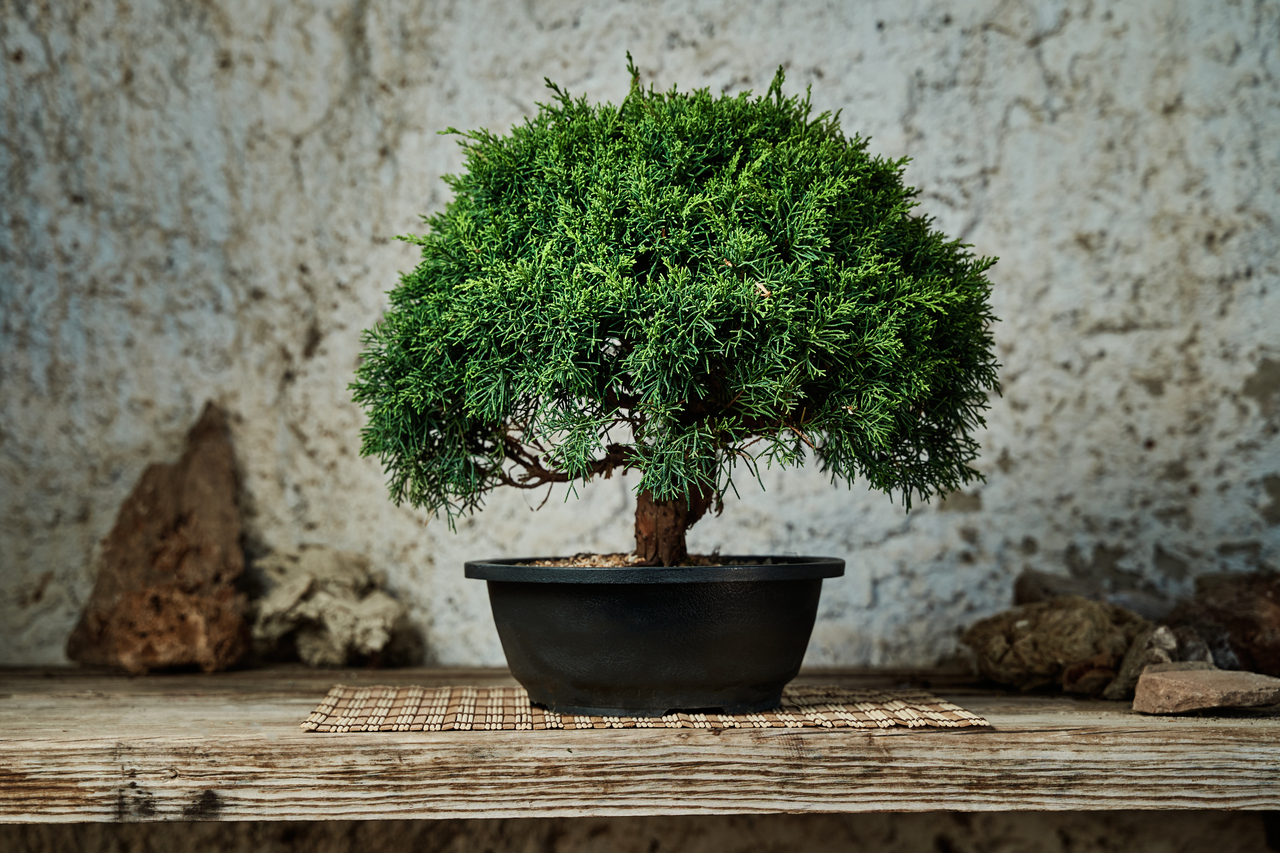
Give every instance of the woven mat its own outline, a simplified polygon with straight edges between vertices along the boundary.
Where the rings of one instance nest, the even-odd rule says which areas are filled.
[[[754,714],[675,713],[651,718],[561,715],[533,705],[522,687],[481,688],[462,686],[432,688],[380,686],[354,687],[336,685],[301,726],[304,731],[335,732],[478,730],[482,731],[509,730],[640,728],[888,728],[893,726],[954,728],[990,725],[986,720],[931,694],[914,690],[881,691],[832,687],[787,687],[780,709]]]

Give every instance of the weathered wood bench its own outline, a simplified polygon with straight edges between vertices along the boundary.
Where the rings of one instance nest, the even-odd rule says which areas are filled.
[[[1121,704],[1061,697],[1012,695],[980,687],[967,677],[934,673],[806,672],[799,681],[871,687],[922,686],[992,721],[991,729],[779,730],[651,730],[306,734],[297,727],[333,684],[510,684],[509,676],[497,670],[314,670],[280,668],[214,675],[161,675],[135,679],[73,670],[0,670],[0,822],[26,822],[487,817],[959,810],[1199,809],[1280,809],[1280,711],[1170,718],[1142,717]]]

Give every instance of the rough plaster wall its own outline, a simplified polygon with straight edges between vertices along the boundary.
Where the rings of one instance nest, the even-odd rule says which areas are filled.
[[[861,487],[835,491],[815,469],[777,473],[691,532],[695,548],[829,554],[849,559],[848,576],[828,584],[808,664],[926,665],[953,653],[958,628],[1008,604],[1012,577],[1025,566],[1183,592],[1197,572],[1280,564],[1280,4],[1276,2],[773,2],[220,2],[4,3],[0,28],[4,201],[0,214],[0,662],[60,663],[64,639],[92,585],[91,552],[147,462],[172,459],[205,398],[217,399],[233,413],[252,549],[316,542],[370,554],[423,626],[434,663],[500,664],[482,585],[461,578],[464,558],[630,547],[630,501],[625,480],[592,485],[577,502],[500,492],[456,534],[386,500],[379,466],[356,455],[361,417],[346,393],[364,329],[378,317],[397,272],[415,265],[413,248],[392,240],[447,200],[440,176],[461,162],[445,126],[509,128],[544,98],[543,75],[599,100],[626,94],[625,49],[659,87],[762,88],[784,63],[792,93],[810,84],[819,109],[843,109],[845,129],[871,135],[875,152],[915,158],[906,173],[943,229],[1002,259],[992,272],[1005,396],[995,400],[983,438],[986,485],[910,514]]]

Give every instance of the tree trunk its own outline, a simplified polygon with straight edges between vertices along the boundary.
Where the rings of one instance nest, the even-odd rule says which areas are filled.
[[[637,500],[635,525],[636,551],[643,565],[655,565],[668,566],[678,565],[687,557],[686,531],[707,512],[714,499],[714,491],[699,492],[683,497],[665,501],[654,501],[650,492],[646,491],[639,494]]]

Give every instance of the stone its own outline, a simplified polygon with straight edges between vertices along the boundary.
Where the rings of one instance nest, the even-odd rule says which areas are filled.
[[[304,546],[301,550],[274,552],[256,561],[254,567],[264,585],[266,593],[255,602],[252,634],[255,653],[264,660],[288,658],[294,650],[299,658],[311,666],[335,666],[373,662],[393,664],[416,663],[421,654],[407,620],[407,608],[385,590],[385,576],[371,571],[367,557],[322,546]]]
[[[1093,600],[1101,600],[1103,592],[1099,585],[1065,575],[1060,575],[1033,569],[1025,569],[1014,581],[1014,602],[1016,606],[1046,601],[1065,596],[1077,596]]]
[[[1206,575],[1197,578],[1195,598],[1179,605],[1170,615],[1168,621],[1187,642],[1199,641],[1220,668],[1241,669],[1280,677],[1280,572],[1254,572]]]
[[[1055,598],[1074,595],[1097,601],[1106,601],[1152,621],[1163,619],[1174,606],[1169,599],[1155,592],[1139,589],[1123,588],[1110,592],[1101,584],[1067,575],[1061,575],[1027,568],[1017,577],[1014,584],[1014,605],[1021,605],[1051,600]]]
[[[1166,626],[1149,626],[1137,635],[1124,656],[1115,679],[1107,685],[1102,694],[1104,698],[1115,701],[1130,699],[1142,672],[1150,666],[1165,664],[1175,660],[1178,649],[1178,642],[1172,630]]]
[[[135,675],[158,669],[196,665],[207,672],[225,669],[238,662],[249,648],[244,596],[233,586],[244,570],[234,452],[224,411],[210,402],[187,437],[185,450],[177,464],[151,464],[121,507],[113,528],[102,542],[94,589],[65,647],[69,658],[82,664],[118,666]]]
[[[1101,694],[1104,690],[1117,676],[1115,656],[1108,652],[1102,652],[1087,659],[1067,666],[1063,671],[1061,678],[1061,685],[1064,691],[1094,696]]]
[[[1152,664],[1193,662],[1223,670],[1246,670],[1280,676],[1280,577],[1274,573],[1204,575],[1197,579],[1197,592],[1193,598],[1182,602],[1168,614],[1166,624],[1143,633],[1137,639],[1122,663],[1118,676],[1104,691],[1104,698],[1119,700],[1132,698],[1140,676]]]
[[[1147,669],[1139,679],[1133,705],[1133,711],[1149,714],[1177,714],[1206,709],[1267,706],[1280,703],[1280,678],[1249,672],[1224,671],[1213,668],[1197,669],[1160,670]]]
[[[1214,658],[1204,643],[1195,635],[1189,635],[1180,630],[1175,630],[1165,625],[1148,627],[1136,637],[1120,666],[1118,676],[1104,689],[1102,697],[1114,701],[1132,700],[1139,679],[1144,672],[1220,669],[1224,668],[1215,665]]]
[[[972,650],[978,672],[993,681],[1026,690],[1049,686],[1061,686],[1064,690],[1092,695],[1100,692],[1117,676],[1117,668],[1136,638],[1149,624],[1136,615],[1108,603],[1093,601],[1077,596],[1067,596],[1014,608],[973,624],[960,640]]]
[[[1151,673],[1172,672],[1218,670],[1212,663],[1203,661],[1173,661],[1175,662],[1157,663],[1149,665],[1142,671]]]
[[[1145,619],[1152,621],[1159,621],[1164,619],[1174,607],[1174,602],[1169,598],[1158,593],[1139,589],[1120,589],[1105,596],[1106,601],[1136,614]]]
[[[1218,625],[1184,625],[1176,625],[1171,629],[1177,641],[1178,649],[1174,661],[1203,662],[1225,670],[1241,669],[1237,656],[1231,648],[1226,630]]]

